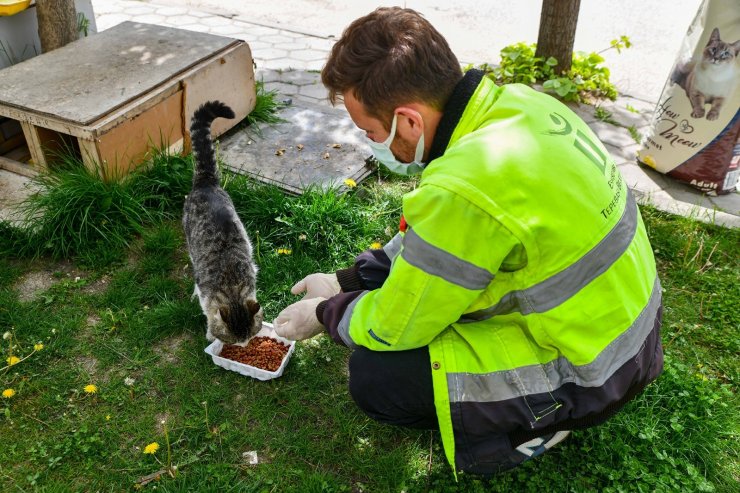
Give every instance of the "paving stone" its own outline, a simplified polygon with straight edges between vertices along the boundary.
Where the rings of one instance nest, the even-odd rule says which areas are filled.
[[[284,50],[273,47],[263,49],[253,49],[253,58],[260,58],[264,60],[276,60],[281,59],[286,57],[288,52]],[[270,67],[273,68],[281,68],[279,67]]]
[[[206,12],[194,10],[189,10],[189,14],[199,18],[205,18],[213,16],[215,14],[213,14]]]
[[[181,27],[188,30],[190,26],[194,24],[199,24],[199,18],[191,14],[186,15],[179,15],[168,17],[167,20],[168,25],[176,27]]]
[[[318,84],[299,86],[298,94],[318,99],[318,100],[327,99],[328,97],[328,92],[326,88],[320,82]]]
[[[732,193],[716,197],[709,197],[710,202],[716,206],[719,209],[734,215],[740,216],[740,192],[737,191]]]
[[[693,203],[697,205],[711,209],[716,208],[722,210],[723,208],[718,206],[712,202],[711,197],[685,183],[667,177],[668,181],[664,189],[674,199],[682,202]]]
[[[299,86],[294,85],[281,82],[272,81],[270,82],[265,82],[265,89],[269,91],[277,91],[280,95],[285,96],[294,96],[298,94]]]
[[[631,137],[629,133],[625,128],[600,121],[589,122],[589,127],[593,130],[602,142],[610,144],[617,147],[626,147],[636,144],[635,140]]]
[[[312,49],[311,44],[306,42],[303,40],[293,40],[293,41],[282,43],[280,43],[280,48],[288,50],[291,52],[298,50],[305,50]]]
[[[239,27],[232,24],[228,24],[223,26],[219,26],[217,29],[218,32],[216,33],[224,36],[233,37],[237,39],[244,39],[242,36],[243,31]]]
[[[160,15],[169,16],[182,15],[187,14],[189,10],[185,7],[161,6],[157,6],[155,12]]]
[[[291,50],[290,53],[291,58],[298,60],[307,61],[319,61],[323,62],[326,60],[328,53],[321,51],[309,49],[302,49],[298,50]]]
[[[241,20],[238,20],[234,23],[245,26],[245,30],[256,36],[262,37],[264,36],[268,36],[275,33],[276,31],[275,29],[257,24],[252,23]]]
[[[249,127],[229,132],[220,138],[220,155],[228,168],[237,172],[247,174],[258,180],[276,185],[289,192],[300,194],[309,186],[317,186],[325,189],[331,187],[345,189],[344,180],[349,179],[359,183],[372,172],[372,167],[365,163],[371,152],[365,142],[364,133],[356,127],[345,111],[301,102],[290,106],[281,111],[279,116],[286,121],[277,125],[263,126],[258,131]]]
[[[262,36],[260,40],[270,43],[274,45],[286,44],[290,44],[295,42],[295,38],[291,38],[283,35],[271,34],[272,35]]]
[[[167,20],[165,16],[153,13],[146,15],[136,16],[136,22],[144,23],[149,24],[161,24]]]
[[[246,41],[248,42],[253,53],[258,50],[263,51],[261,50],[266,50],[271,49],[271,44],[260,41],[258,37],[255,41],[251,41],[245,38]]]
[[[140,3],[136,2],[139,5],[135,6],[127,6],[125,9],[125,13],[132,16],[142,16],[154,13],[156,9],[156,7],[144,5]]]
[[[106,14],[99,16],[96,15],[96,24],[98,31],[102,31],[126,21],[130,21],[133,20],[133,17],[125,14],[115,13]]]
[[[602,109],[611,113],[611,118],[621,124],[628,127],[630,126],[641,127],[650,124],[655,106],[655,104],[645,102],[635,98],[624,97],[619,98],[615,101],[608,101],[599,105]]]
[[[620,164],[624,162],[628,162],[635,163],[636,161],[637,150],[639,149],[639,145],[633,142],[633,144],[628,146],[619,147],[606,143],[604,145],[617,164]]]
[[[282,80],[288,82],[292,83],[296,85],[301,85],[314,84],[320,81],[320,74],[316,72],[303,70],[286,70],[282,72]]]
[[[212,27],[201,24],[196,21],[196,22],[190,24],[179,26],[181,25],[173,25],[173,27],[179,27],[179,28],[196,32],[207,33],[211,33]]]
[[[585,104],[581,104],[573,102],[569,102],[565,104],[585,122],[585,123],[590,124],[598,119],[594,116],[594,107],[590,105]]]
[[[213,27],[219,27],[233,24],[232,23],[231,20],[225,17],[217,16],[211,16],[209,17],[205,17],[199,20],[205,25]]]
[[[664,178],[660,176],[651,176],[648,174],[635,163],[626,162],[618,165],[618,168],[629,188],[647,194],[662,191],[665,183]]]

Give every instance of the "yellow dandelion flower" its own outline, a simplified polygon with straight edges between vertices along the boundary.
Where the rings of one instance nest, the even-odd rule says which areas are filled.
[[[292,250],[291,249],[283,248],[279,248],[277,251],[278,254],[286,255],[290,255],[292,252]]]
[[[40,351],[44,349],[44,345],[42,343],[38,343],[34,345],[34,350],[36,351]]]
[[[106,421],[108,421],[112,418],[111,417],[110,415],[106,415],[105,417]]]
[[[371,249],[381,249],[382,247],[381,243],[379,242],[373,242],[370,246]]]
[[[345,179],[344,182],[344,184],[350,188],[353,188],[357,186],[357,183],[352,179]]]
[[[14,389],[10,388],[3,390],[2,395],[3,398],[12,398],[16,393]]]
[[[93,384],[89,384],[84,387],[84,392],[88,393],[89,394],[94,394],[98,392],[98,388],[97,386]]]
[[[15,356],[11,356],[6,359],[8,365],[11,366],[12,366],[18,363],[21,360],[17,357]]]
[[[145,454],[155,454],[159,448],[159,444],[156,442],[152,442],[146,446],[143,452]]]

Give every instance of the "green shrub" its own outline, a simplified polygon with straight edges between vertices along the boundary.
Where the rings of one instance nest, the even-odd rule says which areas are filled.
[[[544,90],[554,94],[566,101],[577,101],[607,98],[613,100],[617,97],[616,87],[609,81],[609,69],[601,65],[605,59],[598,53],[573,52],[571,69],[565,73],[557,73],[554,68],[559,63],[553,56],[546,59],[535,56],[536,45],[521,42],[504,47],[500,52],[501,58],[497,67],[487,64],[479,65],[497,84],[522,83],[529,85],[541,83]],[[619,53],[623,49],[631,47],[631,43],[626,36],[611,41],[610,49],[616,49]]]

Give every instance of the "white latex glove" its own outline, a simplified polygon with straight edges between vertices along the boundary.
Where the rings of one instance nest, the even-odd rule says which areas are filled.
[[[308,339],[317,335],[325,330],[323,325],[321,324],[316,316],[316,307],[320,302],[326,299],[322,297],[315,297],[317,298],[304,299],[288,306],[279,314],[273,322],[273,327],[276,334],[283,338],[296,341]]]
[[[292,294],[297,295],[305,292],[303,300],[320,297],[328,299],[342,291],[338,281],[336,274],[315,273],[309,275],[294,285],[291,289]]]

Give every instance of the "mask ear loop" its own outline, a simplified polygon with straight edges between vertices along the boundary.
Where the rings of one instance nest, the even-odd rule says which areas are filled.
[[[390,147],[391,144],[395,137],[396,130],[397,126],[397,114],[394,113],[394,118],[393,116],[392,124],[389,136],[383,143],[383,145]]]
[[[423,158],[424,148],[424,123],[423,119],[420,114],[419,116],[422,123],[421,135],[416,147],[414,161],[418,163],[422,163],[421,159]]]

